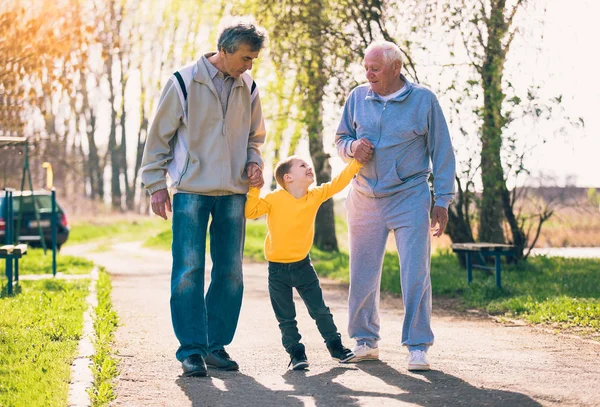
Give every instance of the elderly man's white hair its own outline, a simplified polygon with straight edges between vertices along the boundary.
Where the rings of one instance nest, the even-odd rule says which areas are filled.
[[[398,46],[392,42],[383,40],[373,41],[365,50],[365,56],[372,50],[378,50],[382,51],[383,59],[385,64],[388,65],[395,61],[399,61],[402,65],[403,63],[402,52]]]

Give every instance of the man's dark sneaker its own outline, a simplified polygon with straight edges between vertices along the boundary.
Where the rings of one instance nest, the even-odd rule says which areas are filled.
[[[344,363],[348,362],[353,359],[355,355],[351,350],[347,348],[342,345],[341,339],[337,339],[327,343],[327,347],[333,359],[339,361],[340,363]]]
[[[288,368],[291,366],[293,370],[304,370],[308,368],[309,366],[306,355],[304,350],[296,350],[290,355],[291,359],[289,365],[288,363]]]
[[[224,349],[219,349],[221,350],[216,350],[209,353],[206,358],[206,363],[209,367],[221,370],[228,371],[239,371],[239,366],[229,355]]]
[[[203,377],[207,376],[207,367],[204,358],[199,354],[193,354],[184,359],[182,363],[183,372],[183,376],[190,377]]]

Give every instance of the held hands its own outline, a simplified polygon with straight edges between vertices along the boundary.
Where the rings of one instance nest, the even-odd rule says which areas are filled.
[[[368,139],[364,138],[360,138],[360,139],[353,141],[351,145],[351,150],[356,160],[365,165],[371,158],[373,154],[374,146]]]
[[[167,211],[172,212],[171,202],[168,190],[165,188],[154,192],[151,197],[151,203],[152,211],[159,216],[166,220],[167,218]]]
[[[431,220],[431,228],[434,229],[433,236],[440,237],[443,233],[445,229],[448,222],[448,210],[440,206],[434,206],[432,213]]]
[[[264,184],[264,180],[262,170],[258,164],[254,162],[249,162],[246,166],[246,170],[248,177],[249,182],[251,187],[256,187],[260,189]]]

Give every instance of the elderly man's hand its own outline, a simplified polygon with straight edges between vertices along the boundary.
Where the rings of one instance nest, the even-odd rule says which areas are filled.
[[[172,212],[170,197],[167,189],[166,188],[155,191],[152,195],[151,198],[151,206],[153,212],[161,217],[166,220],[167,218],[167,211]]]
[[[246,170],[248,177],[251,188],[252,187],[262,188],[264,184],[264,180],[262,170],[258,164],[254,162],[249,162],[246,167]]]
[[[353,141],[351,146],[351,150],[356,160],[365,165],[371,158],[373,154],[374,146],[368,139],[364,138],[360,138],[360,139]]]
[[[440,237],[443,233],[445,229],[448,222],[448,209],[438,206],[434,206],[432,213],[431,222],[431,227],[434,231],[433,236]],[[437,229],[434,228],[437,226]]]

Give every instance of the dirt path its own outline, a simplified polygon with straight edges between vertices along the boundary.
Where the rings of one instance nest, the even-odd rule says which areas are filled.
[[[465,318],[434,307],[433,327],[437,342],[428,352],[434,370],[421,374],[409,373],[406,368],[406,350],[398,345],[402,319],[401,302],[397,299],[387,299],[382,306],[382,340],[380,344],[381,362],[365,362],[354,365],[340,365],[330,359],[316,328],[303,305],[298,305],[299,323],[311,367],[309,372],[293,372],[286,369],[288,359],[280,343],[279,331],[268,300],[265,264],[246,264],[245,269],[245,291],[241,317],[236,336],[228,351],[241,367],[238,373],[211,371],[209,378],[182,378],[180,365],[173,356],[178,344],[172,332],[169,309],[170,252],[142,249],[138,243],[126,243],[108,252],[94,252],[94,246],[64,247],[64,253],[85,256],[106,268],[112,275],[114,305],[122,322],[116,334],[116,350],[121,359],[116,405],[121,406],[386,406],[584,406],[600,405],[600,344],[543,332],[537,329],[520,325],[501,325],[482,317]],[[326,298],[347,345],[351,345],[346,333],[347,318],[346,287],[323,280]]]

